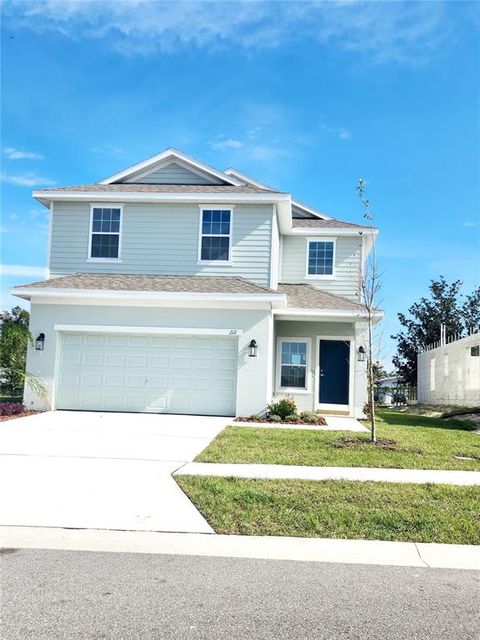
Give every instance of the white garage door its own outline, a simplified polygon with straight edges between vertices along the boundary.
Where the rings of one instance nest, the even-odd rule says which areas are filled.
[[[235,415],[235,403],[237,360],[237,344],[234,338],[211,336],[155,336],[91,333],[64,333],[62,339],[58,375],[56,408],[107,411],[157,412],[214,415]]]

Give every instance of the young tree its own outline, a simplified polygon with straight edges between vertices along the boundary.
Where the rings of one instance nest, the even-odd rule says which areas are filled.
[[[374,444],[377,440],[376,433],[375,398],[376,379],[375,374],[374,339],[373,334],[378,315],[377,302],[378,294],[381,288],[381,283],[376,256],[375,243],[372,243],[372,248],[363,266],[359,284],[360,298],[364,308],[367,321],[367,366],[368,398],[367,403],[370,422],[371,440]],[[366,196],[365,181],[360,178],[356,190],[364,209],[364,217],[372,233],[374,229],[374,215],[370,208],[370,203]]]
[[[30,339],[30,335],[28,327],[29,323],[29,312],[17,306],[13,308],[10,312],[3,310],[0,314],[0,367],[1,371],[0,384],[0,388],[3,395],[16,396],[22,396],[24,384],[27,348]]]
[[[461,299],[461,292],[462,282],[458,280],[448,284],[442,275],[438,280],[432,280],[429,287],[430,297],[423,297],[408,309],[409,317],[402,313],[398,314],[399,322],[406,329],[391,337],[397,340],[397,353],[393,359],[393,363],[401,379],[405,383],[415,385],[417,381],[417,355],[420,350],[439,340],[442,323],[446,326],[447,335],[462,335],[469,331],[473,331],[480,328],[480,289],[476,289],[472,294],[467,296],[463,305]]]

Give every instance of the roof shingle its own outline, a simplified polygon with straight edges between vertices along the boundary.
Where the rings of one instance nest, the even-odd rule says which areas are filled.
[[[117,291],[209,293],[245,294],[277,293],[266,287],[254,283],[240,277],[220,276],[196,276],[162,275],[110,274],[86,273],[76,273],[69,275],[57,277],[16,287],[16,289],[28,288],[43,289],[59,289]]]
[[[313,219],[307,218],[303,219],[297,218],[293,218],[292,222],[293,228],[332,228],[336,229],[340,228],[365,229],[369,229],[369,226],[346,222],[334,219],[325,220],[321,219]]]
[[[248,193],[254,194],[269,193],[275,193],[272,191],[249,186],[219,185],[193,185],[171,184],[151,184],[129,183],[123,183],[119,184],[93,184],[47,188],[40,191],[49,192],[128,192],[151,193]]]
[[[324,310],[358,311],[361,312],[365,310],[361,304],[346,298],[316,288],[307,284],[278,284],[278,292],[283,293],[287,295],[287,306],[290,308]]]

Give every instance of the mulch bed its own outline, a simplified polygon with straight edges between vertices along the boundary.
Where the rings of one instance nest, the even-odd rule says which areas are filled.
[[[293,424],[298,425],[314,426],[318,426],[327,425],[326,420],[321,416],[319,416],[317,422],[314,423],[310,422],[306,422],[301,419],[295,422],[281,422],[271,421],[266,418],[261,418],[254,420],[252,420],[247,417],[238,417],[234,419],[234,422],[243,422],[253,424],[260,424],[279,425],[279,426],[287,424],[289,425]]]
[[[34,410],[26,410],[24,411],[16,414],[10,415],[0,415],[0,422],[6,421],[8,420],[29,416],[35,414],[40,413],[40,411]]]

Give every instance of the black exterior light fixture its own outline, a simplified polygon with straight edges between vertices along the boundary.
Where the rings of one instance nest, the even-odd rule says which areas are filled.
[[[364,346],[360,346],[358,349],[358,361],[361,362],[365,361],[365,357],[366,353]]]
[[[44,333],[40,333],[37,337],[35,341],[35,349],[39,351],[41,351],[44,349],[45,335]]]
[[[252,339],[249,344],[248,348],[249,352],[249,357],[257,357],[258,346],[255,340],[253,339]]]

